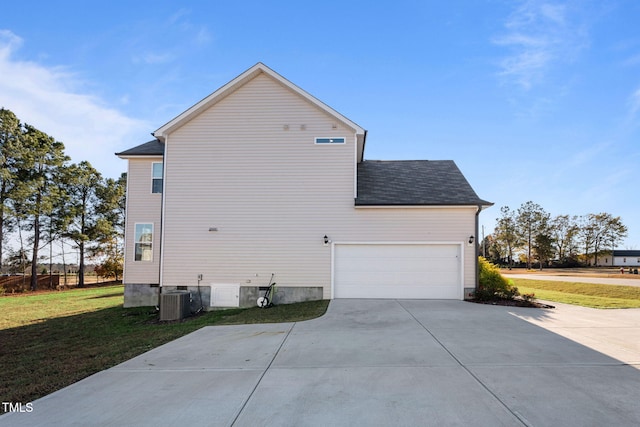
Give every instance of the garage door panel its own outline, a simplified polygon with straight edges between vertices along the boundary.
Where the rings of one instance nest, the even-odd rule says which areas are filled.
[[[417,298],[462,299],[461,272],[461,245],[451,244],[336,244],[334,256],[334,298],[400,298],[404,299]]]
[[[341,287],[357,287],[378,286],[385,287],[406,285],[414,288],[421,287],[456,286],[459,282],[457,278],[446,272],[432,273],[427,277],[417,278],[414,273],[392,272],[378,272],[375,277],[364,277],[360,272],[352,272],[340,275],[338,283]]]
[[[388,271],[395,272],[399,271],[410,272],[423,272],[426,270],[434,271],[435,270],[443,270],[450,271],[453,265],[454,269],[456,260],[452,262],[448,260],[427,260],[419,258],[389,258],[382,257],[378,258],[352,258],[343,260],[342,263],[349,263],[349,271],[365,272],[384,272]]]
[[[400,257],[389,255],[378,257],[344,257],[341,261],[350,265],[349,270],[372,271],[384,271],[384,269],[421,271],[440,268],[449,270],[458,263],[458,258],[431,258],[427,256]]]
[[[366,286],[359,290],[351,289],[345,290],[344,294],[338,298],[372,298],[395,299],[457,299],[451,296],[451,289],[447,286],[434,286],[429,289],[429,293],[422,296],[416,296],[416,291],[415,287],[398,285],[394,287],[394,296],[390,297],[389,294],[388,285],[381,285],[377,286]]]

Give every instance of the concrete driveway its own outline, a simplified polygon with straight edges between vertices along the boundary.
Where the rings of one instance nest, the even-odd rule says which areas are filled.
[[[298,323],[207,327],[34,402],[32,413],[11,413],[0,417],[0,425],[21,426],[155,426],[188,425],[223,426],[640,426],[640,310],[596,310],[560,305],[554,310],[501,307],[454,301],[394,300],[333,300],[323,318]]]

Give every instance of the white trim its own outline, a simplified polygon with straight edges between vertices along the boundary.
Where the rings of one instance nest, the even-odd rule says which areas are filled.
[[[119,158],[128,160],[131,159],[140,159],[159,158],[163,158],[163,155],[118,155]]]
[[[354,176],[353,183],[354,189],[353,187],[354,193],[354,200],[357,199],[358,194],[357,187],[357,181],[358,173],[357,169],[359,161],[358,160],[358,146],[357,135],[355,135],[354,138],[354,171],[353,169]]]
[[[164,163],[165,162],[162,161],[158,162],[152,162],[151,165],[151,183],[150,194],[162,194],[164,191]],[[154,192],[153,189],[154,186],[153,183],[155,179],[162,179],[162,191],[158,192]],[[162,177],[158,178],[154,176],[154,165],[155,165],[158,164],[162,165]]]
[[[163,284],[163,280],[164,260],[163,256],[164,252],[163,249],[165,238],[165,220],[166,198],[166,179],[168,159],[168,147],[169,139],[170,138],[166,137],[164,146],[163,165],[163,190],[161,198],[161,212],[160,223],[161,231],[160,229],[159,266],[159,287],[162,288]]]
[[[155,225],[153,221],[138,221],[134,223],[133,236],[134,234],[133,262],[153,262],[154,258],[153,254],[156,237],[155,234]],[[148,243],[146,242],[139,242],[137,239],[137,225],[151,225],[151,243],[151,259],[147,260],[144,259],[136,260],[137,251],[136,250],[136,245],[140,243]]]
[[[460,273],[459,282],[460,300],[464,300],[464,282],[464,253],[465,241],[373,241],[369,242],[355,241],[344,241],[342,242],[332,242],[331,247],[331,282],[330,286],[331,290],[330,295],[330,299],[335,299],[335,246],[338,245],[379,245],[445,245],[455,245],[459,246],[460,259],[459,268]]]
[[[465,243],[461,241],[338,241],[333,244],[342,245],[458,245],[462,245]]]
[[[126,275],[127,263],[127,249],[128,233],[127,233],[129,225],[129,215],[126,213],[130,212],[129,210],[129,204],[130,200],[129,193],[129,189],[131,173],[131,162],[127,161],[127,177],[126,182],[125,205],[125,219],[123,243],[124,247],[124,260],[123,265],[122,280],[123,284],[126,284],[125,279]],[[135,239],[135,225],[134,227],[134,241]],[[135,243],[133,248],[135,254]]]
[[[472,209],[476,210],[479,205],[355,205],[354,207],[357,209]]]

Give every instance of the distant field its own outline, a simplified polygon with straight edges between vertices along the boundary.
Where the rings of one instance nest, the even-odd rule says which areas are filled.
[[[507,274],[516,274],[520,273],[525,274],[535,274],[561,276],[574,276],[597,277],[636,279],[640,280],[640,274],[628,274],[628,268],[624,270],[624,274],[620,274],[620,268],[583,267],[585,268],[568,268],[564,269],[558,268],[546,268],[542,270],[536,269],[515,268],[511,270],[503,269],[501,271]],[[637,269],[640,270],[640,267],[632,267]]]

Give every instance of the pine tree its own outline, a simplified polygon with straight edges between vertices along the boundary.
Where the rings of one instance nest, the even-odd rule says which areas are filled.
[[[15,185],[16,161],[23,153],[22,143],[22,126],[14,113],[4,108],[0,108],[0,272],[2,269],[2,262],[4,258],[4,242],[7,236],[13,229],[15,225],[15,219],[11,213],[12,211],[11,203],[13,190]]]
[[[14,204],[16,215],[27,224],[26,228],[32,232],[32,258],[30,290],[37,290],[37,275],[38,253],[40,246],[42,219],[46,214],[52,211],[59,185],[61,169],[69,159],[64,153],[64,145],[33,126],[25,125],[22,133],[23,143],[25,148],[24,154],[16,163],[16,181]]]

